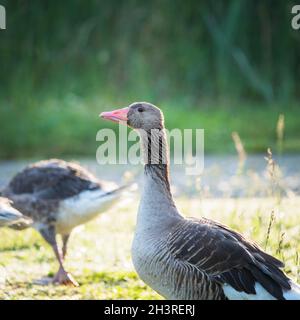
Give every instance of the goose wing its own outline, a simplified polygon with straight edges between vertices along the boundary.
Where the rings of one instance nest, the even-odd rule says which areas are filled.
[[[284,299],[283,294],[283,290],[290,290],[290,285],[289,280],[280,269],[283,265],[282,262],[262,251],[255,243],[247,241],[243,236],[218,223],[205,219],[198,220],[194,219],[187,219],[172,230],[168,238],[168,247],[173,257],[181,262],[205,273],[211,281],[215,281],[223,285],[228,284],[237,291],[249,294],[256,294],[255,284],[258,283],[273,296],[278,299]]]
[[[91,190],[101,189],[101,184],[93,175],[76,163],[67,162],[60,160],[54,159],[39,162],[31,165],[26,168],[12,179],[8,186],[9,193],[16,195],[25,194],[33,194],[40,199],[62,199],[74,196],[84,191]]]

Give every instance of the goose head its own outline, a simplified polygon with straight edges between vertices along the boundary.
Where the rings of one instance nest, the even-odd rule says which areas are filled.
[[[154,129],[159,129],[159,130],[164,128],[164,119],[163,114],[159,108],[152,104],[147,102],[134,102],[127,107],[107,112],[103,112],[99,115],[104,119],[109,120],[115,122],[123,123],[134,129],[142,129],[146,131]]]
[[[12,201],[5,197],[0,196],[0,212],[3,212],[10,211],[12,207]]]
[[[8,198],[0,197],[0,226],[6,226],[11,225],[15,223],[21,222],[26,219],[19,211],[12,206],[12,200],[11,202]],[[30,219],[28,219],[28,222],[30,222]]]

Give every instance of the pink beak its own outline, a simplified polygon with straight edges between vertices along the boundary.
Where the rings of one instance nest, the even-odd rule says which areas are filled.
[[[128,119],[127,116],[129,109],[130,108],[126,107],[124,108],[115,110],[107,112],[103,112],[99,115],[101,118],[115,122],[127,122]]]

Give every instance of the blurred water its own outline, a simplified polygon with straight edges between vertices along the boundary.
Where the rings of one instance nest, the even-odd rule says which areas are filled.
[[[248,156],[242,173],[238,173],[239,164],[237,156],[206,156],[204,172],[201,176],[187,176],[185,173],[185,167],[181,165],[171,165],[171,177],[172,187],[175,195],[197,196],[208,197],[257,197],[270,195],[271,187],[275,182],[275,189],[283,195],[291,196],[299,194],[300,190],[300,154],[298,155],[285,155],[274,159],[279,166],[281,172],[272,183],[266,169],[266,161],[263,155],[254,155]],[[142,183],[142,175],[143,169],[141,165],[98,165],[95,159],[73,159],[89,169],[99,178],[105,180],[112,180],[118,183],[124,182],[131,177]],[[24,160],[20,161],[0,161],[0,187],[2,187],[18,172],[33,160]]]

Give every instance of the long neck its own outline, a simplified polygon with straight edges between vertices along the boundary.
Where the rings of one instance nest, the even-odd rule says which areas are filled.
[[[150,178],[164,191],[163,193],[172,201],[172,197],[170,189],[169,172],[169,159],[168,148],[165,130],[163,129],[151,129],[153,130],[144,131],[140,132],[141,141],[142,145],[142,153],[145,165],[144,170],[145,176]]]
[[[158,222],[170,217],[178,217],[179,215],[177,210],[170,190],[169,171],[169,163],[168,148],[164,129],[153,130],[146,132],[140,133],[142,146],[142,151],[145,164],[144,169],[144,189],[141,202],[138,220],[148,223],[151,222]]]

